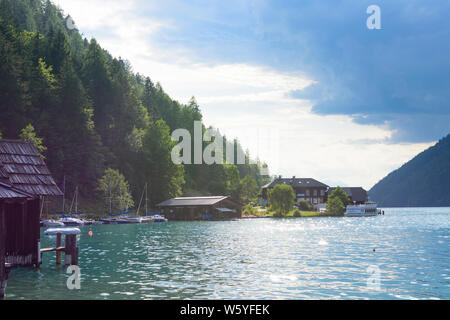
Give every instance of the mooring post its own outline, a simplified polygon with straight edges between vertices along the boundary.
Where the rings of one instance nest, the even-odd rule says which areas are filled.
[[[62,252],[57,250],[56,251],[56,264],[60,265],[62,261]],[[62,239],[62,235],[61,233],[57,233],[56,244],[56,248],[62,247],[61,246]],[[66,244],[67,246],[67,243]]]
[[[77,241],[76,234],[68,234],[66,235],[65,246],[65,265],[78,265],[78,254]]]

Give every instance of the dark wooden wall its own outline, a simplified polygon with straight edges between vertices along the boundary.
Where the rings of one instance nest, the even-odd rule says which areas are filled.
[[[30,266],[38,264],[38,246],[40,239],[40,225],[39,221],[40,215],[40,199],[33,200],[9,201],[4,203],[5,225],[5,240],[6,262],[10,263],[14,266]]]
[[[171,221],[211,220],[226,220],[238,218],[242,217],[241,206],[237,203],[228,199],[226,199],[218,203],[213,206],[196,206],[174,207],[162,207],[162,214]],[[234,209],[236,212],[231,212],[223,213],[216,210],[216,208],[225,208]],[[212,215],[208,218],[205,218],[205,214]]]
[[[202,220],[204,214],[213,212],[213,208],[210,206],[196,206],[192,207],[168,207],[162,208],[162,212],[165,217],[171,221],[177,221]]]
[[[0,200],[0,298],[3,298],[3,294],[4,294],[2,285],[4,281],[6,281],[5,259],[5,242],[4,238],[5,234],[4,229],[4,211],[3,200]]]

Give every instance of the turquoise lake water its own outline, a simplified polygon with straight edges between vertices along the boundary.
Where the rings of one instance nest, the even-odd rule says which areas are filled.
[[[56,266],[54,253],[46,253],[40,270],[16,269],[11,272],[7,289],[7,299],[450,299],[450,208],[402,208],[398,209],[385,209],[385,215],[365,218],[325,218],[265,219],[218,222],[176,222],[135,225],[102,225],[83,228],[79,239],[81,279],[81,290],[68,290],[66,283],[69,277],[64,266]],[[41,247],[54,246],[55,239],[41,234]],[[94,236],[87,235],[91,229]]]

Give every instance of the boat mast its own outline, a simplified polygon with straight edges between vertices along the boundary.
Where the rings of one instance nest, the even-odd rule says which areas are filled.
[[[119,189],[120,205],[120,214],[122,214],[122,188],[121,179],[119,179]]]
[[[66,178],[64,174],[63,183],[63,204],[62,212],[64,215],[65,209],[65,182]]]
[[[148,210],[147,203],[148,199],[147,194],[148,187],[148,183],[147,182],[145,186],[146,200],[145,199],[146,210],[145,214],[147,217]]]
[[[75,213],[78,213],[77,207],[78,197],[78,186],[76,186],[75,195]]]
[[[110,211],[110,215],[112,215],[112,201],[111,186],[111,179],[109,182],[109,201]]]

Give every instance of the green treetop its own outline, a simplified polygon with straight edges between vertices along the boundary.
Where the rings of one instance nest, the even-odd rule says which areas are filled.
[[[351,203],[351,201],[347,194],[346,194],[342,188],[338,186],[331,194],[328,198],[328,202],[330,199],[337,198],[338,198],[344,206],[346,206]]]
[[[249,174],[248,174],[241,180],[240,185],[240,194],[241,198],[243,201],[248,202],[255,201],[257,197],[259,192],[259,188],[257,184],[255,179]]]
[[[29,123],[26,127],[21,130],[20,139],[24,141],[31,142],[38,149],[40,153],[42,158],[46,158],[41,154],[47,150],[47,149],[43,144],[43,139],[38,137],[36,135],[34,127],[30,124]]]
[[[99,179],[98,184],[97,190],[103,194],[108,198],[111,197],[112,206],[115,208],[119,207],[121,211],[122,210],[134,207],[134,202],[130,191],[130,187],[124,176],[117,171],[111,168],[105,170],[104,175]]]
[[[326,209],[328,213],[336,215],[341,215],[346,211],[342,202],[338,197],[333,197],[335,198],[329,198],[326,205]]]
[[[276,185],[273,189],[269,191],[269,203],[271,207],[276,213],[279,216],[283,216],[287,214],[292,208],[295,202],[295,195],[294,191],[292,187],[288,185]]]

